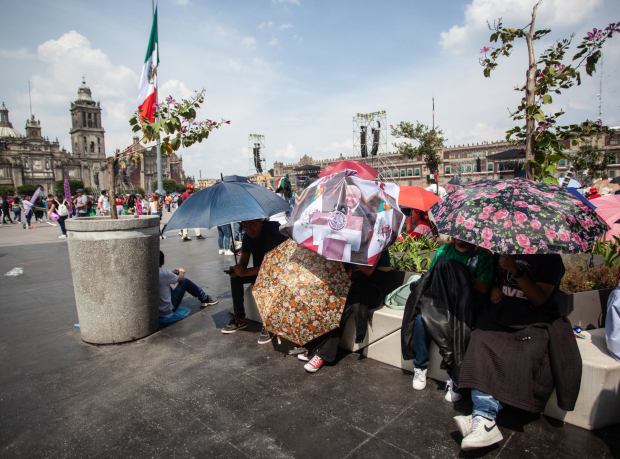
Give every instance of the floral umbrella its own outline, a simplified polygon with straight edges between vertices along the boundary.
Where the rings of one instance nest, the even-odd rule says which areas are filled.
[[[350,282],[342,264],[335,261],[330,261],[311,251],[296,244],[293,240],[289,239],[265,255],[253,290],[253,294],[265,326],[269,331],[296,343],[302,345],[338,327],[350,286]]]
[[[520,179],[479,181],[462,187],[450,193],[432,208],[438,230],[459,239],[469,242],[498,253],[511,254],[559,253],[579,253],[587,251],[599,237],[603,235],[608,229],[607,225],[599,215],[560,186],[546,184]]]

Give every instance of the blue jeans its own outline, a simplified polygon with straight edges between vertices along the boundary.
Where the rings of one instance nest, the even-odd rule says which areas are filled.
[[[62,235],[66,235],[65,220],[69,217],[67,216],[59,216],[58,223],[60,227],[62,234]]]
[[[14,220],[17,221],[19,221],[21,224],[21,209],[13,209],[14,216]]]
[[[490,420],[495,420],[498,413],[503,407],[502,403],[497,400],[490,395],[484,393],[478,390],[474,389],[471,392],[471,396],[473,403],[473,416],[482,416]]]
[[[230,225],[223,225],[218,227],[218,245],[219,249],[230,250],[230,244],[231,230]]]
[[[244,233],[244,230],[241,222],[237,222],[233,224],[234,234],[234,240],[240,242],[242,242]]]
[[[186,292],[202,301],[206,301],[208,295],[198,286],[188,279],[185,279],[177,285],[176,288],[172,289],[171,298],[171,302],[175,311],[180,304]]]
[[[429,357],[428,353],[431,342],[431,337],[426,332],[422,319],[422,315],[418,314],[415,319],[414,328],[414,347],[415,357],[413,362],[415,368],[426,369],[429,365]]]

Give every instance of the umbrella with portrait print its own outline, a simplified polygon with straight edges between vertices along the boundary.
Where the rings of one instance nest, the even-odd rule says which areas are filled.
[[[252,291],[264,325],[267,330],[293,342],[302,345],[332,330],[339,326],[349,289],[351,284],[342,263],[328,260],[312,251],[300,246],[290,238],[265,255]]]
[[[540,183],[522,179],[490,180],[478,181],[455,190],[446,196],[431,209],[439,232],[502,254],[579,253],[588,251],[594,243],[599,238],[608,230],[608,226],[597,213],[560,186]]]

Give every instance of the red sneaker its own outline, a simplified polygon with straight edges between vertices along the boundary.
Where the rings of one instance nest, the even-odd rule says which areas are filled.
[[[317,355],[315,355],[308,363],[304,365],[304,369],[308,372],[313,373],[317,372],[324,364],[324,360]]]

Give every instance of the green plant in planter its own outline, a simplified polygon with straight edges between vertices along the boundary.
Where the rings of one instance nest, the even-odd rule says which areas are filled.
[[[197,142],[199,143],[208,138],[211,131],[218,128],[224,124],[230,124],[230,121],[223,120],[219,122],[210,120],[196,121],[197,110],[204,101],[204,89],[192,97],[178,102],[169,95],[162,104],[156,104],[155,121],[151,122],[137,110],[129,121],[134,133],[142,131],[142,137],[131,145],[122,151],[117,149],[113,156],[107,158],[107,168],[110,182],[109,197],[111,203],[115,202],[115,167],[126,168],[127,163],[131,161],[137,164],[141,161],[143,154],[133,149],[139,144],[160,141],[162,154],[170,155],[182,147],[186,148]],[[117,219],[116,206],[111,205],[111,219]]]
[[[443,244],[435,237],[429,238],[422,236],[415,240],[406,233],[403,233],[402,240],[398,240],[388,249],[391,255],[392,265],[392,269],[421,273],[426,272],[432,260],[431,253],[435,251]]]
[[[620,239],[616,236],[613,237],[614,241],[607,241],[606,236],[601,239],[597,240],[593,248],[592,253],[595,255],[603,255],[605,258],[605,266],[613,267],[620,256]]]

